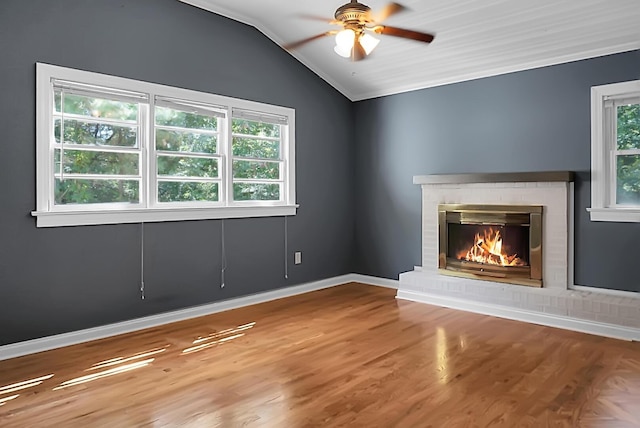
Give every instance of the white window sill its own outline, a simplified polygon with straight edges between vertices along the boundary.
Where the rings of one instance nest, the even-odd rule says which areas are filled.
[[[587,208],[587,210],[590,214],[591,221],[620,222],[640,222],[640,207],[638,208]]]
[[[295,215],[298,205],[279,205],[277,206],[267,206],[200,208],[160,209],[128,210],[81,211],[73,212],[32,212],[32,216],[37,218],[37,228],[49,227],[93,225],[155,222],[196,220],[259,217],[284,216]]]

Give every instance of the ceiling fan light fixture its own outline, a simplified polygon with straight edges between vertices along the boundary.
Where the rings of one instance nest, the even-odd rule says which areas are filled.
[[[335,52],[342,57],[347,58],[351,57],[351,53],[355,42],[356,33],[351,29],[344,29],[336,34],[335,41],[336,39],[336,45],[334,48]]]
[[[345,49],[337,45],[334,47],[334,51],[340,56],[346,58],[350,58],[352,48]]]
[[[350,51],[354,44],[355,40],[355,32],[350,29],[345,29],[338,32],[335,37],[336,43],[336,47],[343,51]]]
[[[359,39],[360,43],[365,51],[365,52],[368,56],[375,48],[378,44],[379,44],[380,40],[374,37],[369,34],[365,33]]]

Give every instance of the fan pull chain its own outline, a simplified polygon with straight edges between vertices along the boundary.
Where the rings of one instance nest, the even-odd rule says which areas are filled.
[[[64,106],[65,100],[65,93],[63,89],[61,92],[61,104],[60,111],[61,109],[60,130],[60,143],[61,147],[60,154],[60,181],[63,182],[64,180],[64,129],[65,123],[64,119],[65,119],[64,115],[65,105]]]
[[[225,234],[225,223],[223,218],[221,221],[221,283],[220,288],[225,288],[225,274],[227,261],[226,260]]]
[[[285,273],[284,275],[285,279],[288,279],[288,216],[284,216],[284,265]]]
[[[145,300],[145,293],[144,272],[144,223],[141,223],[141,273],[140,286],[141,300]]]

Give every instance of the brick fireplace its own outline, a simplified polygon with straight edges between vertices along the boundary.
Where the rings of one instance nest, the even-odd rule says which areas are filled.
[[[599,289],[573,289],[573,264],[572,228],[573,206],[573,173],[560,172],[433,175],[414,177],[414,183],[422,186],[422,266],[400,275],[398,298],[405,299],[537,323],[610,336],[640,340],[640,298],[631,293],[608,294]],[[443,207],[455,207],[462,205],[473,206],[530,206],[540,207],[543,250],[541,254],[541,283],[535,287],[525,287],[489,277],[483,272],[452,276],[442,269],[441,227]],[[456,259],[455,255],[449,254],[449,259]]]

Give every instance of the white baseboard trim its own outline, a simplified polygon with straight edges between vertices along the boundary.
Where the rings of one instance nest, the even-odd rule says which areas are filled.
[[[354,282],[394,289],[399,289],[399,281],[360,274],[347,274],[344,275],[303,284],[208,304],[97,327],[0,346],[0,361],[21,356],[95,340],[198,317],[243,307]],[[457,299],[398,290],[396,298],[409,300],[505,318],[528,322],[620,339],[640,341],[640,329],[587,321],[566,317],[520,310],[494,305],[489,305]]]
[[[411,291],[399,290],[395,298],[401,299],[471,312],[503,318],[537,324],[596,335],[631,341],[640,341],[640,329],[579,319],[551,314],[529,311],[501,306],[482,303],[466,300]]]
[[[367,282],[352,274],[339,276],[275,290],[212,303],[135,319],[127,321],[81,330],[0,346],[0,361],[21,356],[99,339],[189,319],[292,296],[335,286],[351,282]]]
[[[399,289],[399,280],[394,280],[390,279],[371,276],[359,274],[350,274],[346,276],[348,276],[352,282],[358,282],[370,285],[394,289]]]

